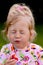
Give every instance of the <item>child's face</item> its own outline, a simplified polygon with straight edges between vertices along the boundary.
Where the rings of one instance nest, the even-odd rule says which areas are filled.
[[[8,38],[12,44],[13,44],[18,48],[25,48],[23,47],[27,46],[30,36],[30,31],[29,33],[28,25],[27,21],[30,21],[25,17],[21,17],[17,22],[9,27],[8,32],[7,34]],[[11,21],[14,22],[14,21],[15,20]]]

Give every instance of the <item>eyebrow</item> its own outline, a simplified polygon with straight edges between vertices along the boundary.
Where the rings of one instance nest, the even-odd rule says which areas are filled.
[[[12,31],[16,31],[16,29],[14,30],[9,30]],[[19,31],[23,31],[25,30],[21,30]]]

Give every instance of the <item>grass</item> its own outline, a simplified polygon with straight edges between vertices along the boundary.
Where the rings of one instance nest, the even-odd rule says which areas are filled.
[[[35,40],[35,44],[36,43],[41,46],[43,47],[43,25],[37,25],[36,27],[37,35],[37,39]]]
[[[33,42],[43,47],[43,25],[36,25],[37,37],[37,39]],[[0,34],[0,50],[3,45],[8,43],[5,39],[4,41],[3,35],[1,33],[1,31]],[[0,24],[0,31],[5,27],[3,25],[3,24]]]

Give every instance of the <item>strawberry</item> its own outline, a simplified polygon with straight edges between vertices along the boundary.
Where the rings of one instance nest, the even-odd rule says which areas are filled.
[[[11,57],[11,59],[14,59],[18,61],[18,59],[16,55],[14,53]]]

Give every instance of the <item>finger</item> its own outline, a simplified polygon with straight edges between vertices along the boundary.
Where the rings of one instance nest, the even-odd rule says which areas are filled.
[[[16,62],[12,61],[14,62],[8,63],[8,65],[16,65]]]
[[[17,61],[14,59],[9,59],[11,60],[7,60],[6,63],[10,63],[14,61],[15,62]]]
[[[5,63],[5,65],[16,65],[16,62],[14,61],[10,62]]]
[[[5,64],[0,64],[0,65],[4,65]]]

